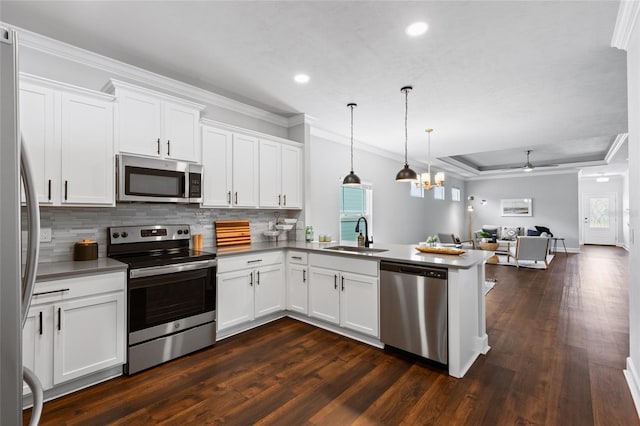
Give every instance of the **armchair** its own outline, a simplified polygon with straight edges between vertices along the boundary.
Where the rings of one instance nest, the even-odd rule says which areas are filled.
[[[525,260],[532,260],[536,263],[539,261],[543,261],[546,269],[548,268],[547,255],[549,247],[549,243],[550,239],[545,237],[529,236],[518,236],[517,238],[515,247],[511,247],[507,256],[507,259],[513,257],[518,268],[520,266],[518,261]]]

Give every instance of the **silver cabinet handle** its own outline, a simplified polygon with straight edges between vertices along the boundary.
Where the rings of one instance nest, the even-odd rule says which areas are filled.
[[[250,275],[250,286],[253,286],[253,272],[251,272]]]
[[[303,282],[306,282],[306,271],[307,270],[303,269]]]
[[[157,141],[157,154],[160,155],[160,138],[158,138]]]
[[[286,195],[285,193],[283,197],[284,201],[283,205],[286,206],[287,202],[286,201]]]
[[[341,277],[341,289],[344,293],[345,286],[344,288],[344,277]]]
[[[301,260],[302,260],[302,257],[300,256],[292,256],[292,259]]]
[[[260,262],[262,262],[262,259],[254,259],[256,260],[251,260],[247,261],[247,264],[255,263]]]
[[[278,205],[281,206],[281,196],[282,195],[278,194]]]
[[[238,193],[236,190],[235,195],[235,203],[237,206],[238,202]]]
[[[228,205],[231,205],[231,191],[228,191],[227,197],[227,201]]]
[[[334,289],[337,289],[337,275],[334,275]]]
[[[170,140],[168,140],[167,143],[167,156],[170,156]]]
[[[260,273],[258,270],[256,273],[257,275],[256,284],[259,285],[260,285]]]

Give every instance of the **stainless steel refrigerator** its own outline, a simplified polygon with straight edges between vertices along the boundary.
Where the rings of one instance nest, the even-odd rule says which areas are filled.
[[[22,365],[22,328],[28,312],[36,274],[39,240],[39,211],[25,145],[20,141],[18,97],[18,42],[16,33],[0,25],[0,326],[0,425],[22,425],[22,384],[23,376],[33,391],[34,407],[30,424],[37,424],[42,406],[42,389],[36,376]],[[21,255],[21,197],[20,186],[22,176],[25,193],[27,246],[24,270]]]

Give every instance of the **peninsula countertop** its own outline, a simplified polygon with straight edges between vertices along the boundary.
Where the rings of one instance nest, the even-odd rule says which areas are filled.
[[[374,260],[395,261],[425,266],[433,266],[447,268],[467,269],[483,262],[488,258],[492,256],[492,252],[480,250],[466,250],[462,255],[455,255],[423,253],[416,250],[417,244],[374,244],[372,248],[384,250],[379,252],[368,252],[364,253],[326,249],[336,246],[357,246],[352,242],[335,242],[326,243],[310,242],[286,241],[284,242],[263,242],[246,245],[221,248],[209,247],[203,250],[217,253],[218,257],[237,254],[245,254],[284,249],[293,249],[326,255],[341,256],[351,256],[357,258],[366,258]]]

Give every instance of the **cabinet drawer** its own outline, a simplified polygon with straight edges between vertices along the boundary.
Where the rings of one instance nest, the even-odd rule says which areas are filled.
[[[126,276],[125,271],[120,271],[103,274],[78,276],[56,280],[40,282],[36,282],[33,296],[31,304],[34,305],[53,302],[65,299],[88,296],[103,293],[118,291],[124,291],[126,287]]]
[[[293,264],[302,264],[306,265],[308,261],[308,254],[307,252],[295,251],[288,251],[287,254],[287,259],[288,263]]]
[[[311,253],[309,256],[309,262],[310,266],[342,271],[358,274],[374,276],[378,276],[378,261],[357,259],[351,256],[333,255],[322,255]]]
[[[283,262],[283,255],[282,251],[272,251],[268,252],[261,252],[252,254],[228,256],[218,257],[218,273],[222,273],[244,269],[264,266],[281,263]]]

